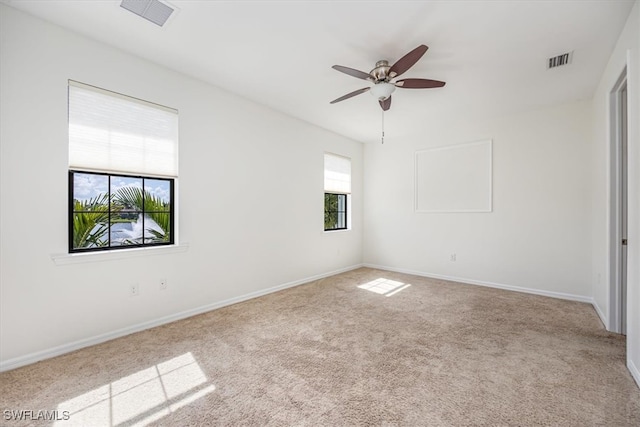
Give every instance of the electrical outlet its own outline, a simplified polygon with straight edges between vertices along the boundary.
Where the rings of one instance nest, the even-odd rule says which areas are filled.
[[[450,256],[450,261],[452,262],[456,262],[457,258],[457,254],[456,253],[452,253]]]
[[[137,283],[135,283],[130,285],[130,295],[133,296],[138,296],[139,294],[139,284]]]
[[[162,291],[167,289],[167,280],[165,279],[160,279],[159,284],[159,289]]]

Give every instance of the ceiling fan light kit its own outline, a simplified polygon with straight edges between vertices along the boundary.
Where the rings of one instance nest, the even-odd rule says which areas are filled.
[[[371,89],[370,87],[370,92],[374,97],[380,101],[383,101],[390,97],[395,90],[396,86],[390,83],[385,82],[376,83]]]

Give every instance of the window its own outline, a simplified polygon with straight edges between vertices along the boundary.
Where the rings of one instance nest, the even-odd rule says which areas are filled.
[[[343,194],[325,193],[324,212],[324,227],[325,231],[334,230],[347,229],[346,219],[347,217],[347,196]]]
[[[69,80],[69,252],[81,252],[173,244],[175,240],[175,181],[177,177],[177,156],[178,126],[177,111],[168,108]]]
[[[327,153],[325,153],[324,160],[324,231],[341,230],[349,229],[348,203],[349,203],[351,188],[351,162],[349,158]]]
[[[174,202],[174,183],[172,179],[150,178],[122,175],[69,171],[71,198],[70,251],[74,252],[93,249],[103,249],[173,243]]]

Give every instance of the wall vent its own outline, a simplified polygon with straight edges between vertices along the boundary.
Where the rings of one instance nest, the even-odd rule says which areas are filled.
[[[175,9],[167,4],[157,0],[122,0],[121,7],[161,27],[165,24]]]
[[[573,55],[573,51],[565,53],[555,56],[548,58],[547,63],[547,69],[557,68],[558,67],[567,65],[571,63]]]

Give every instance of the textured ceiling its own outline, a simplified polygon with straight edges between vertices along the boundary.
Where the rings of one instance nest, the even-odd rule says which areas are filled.
[[[5,4],[207,82],[290,115],[362,142],[379,141],[381,110],[376,100],[366,93],[334,105],[329,101],[354,90],[367,86],[366,82],[332,70],[331,65],[338,64],[368,72],[380,58],[393,62],[420,44],[429,45],[429,51],[403,78],[421,77],[447,81],[445,88],[420,90],[398,89],[394,94],[391,110],[385,114],[385,122],[405,135],[419,134],[422,127],[453,114],[463,118],[467,114],[501,114],[591,98],[611,52],[633,5],[633,1],[614,0],[566,1],[311,1],[171,1],[179,9],[163,29],[121,8],[119,1],[4,1]],[[547,57],[574,50],[573,64],[552,71],[545,68]]]

